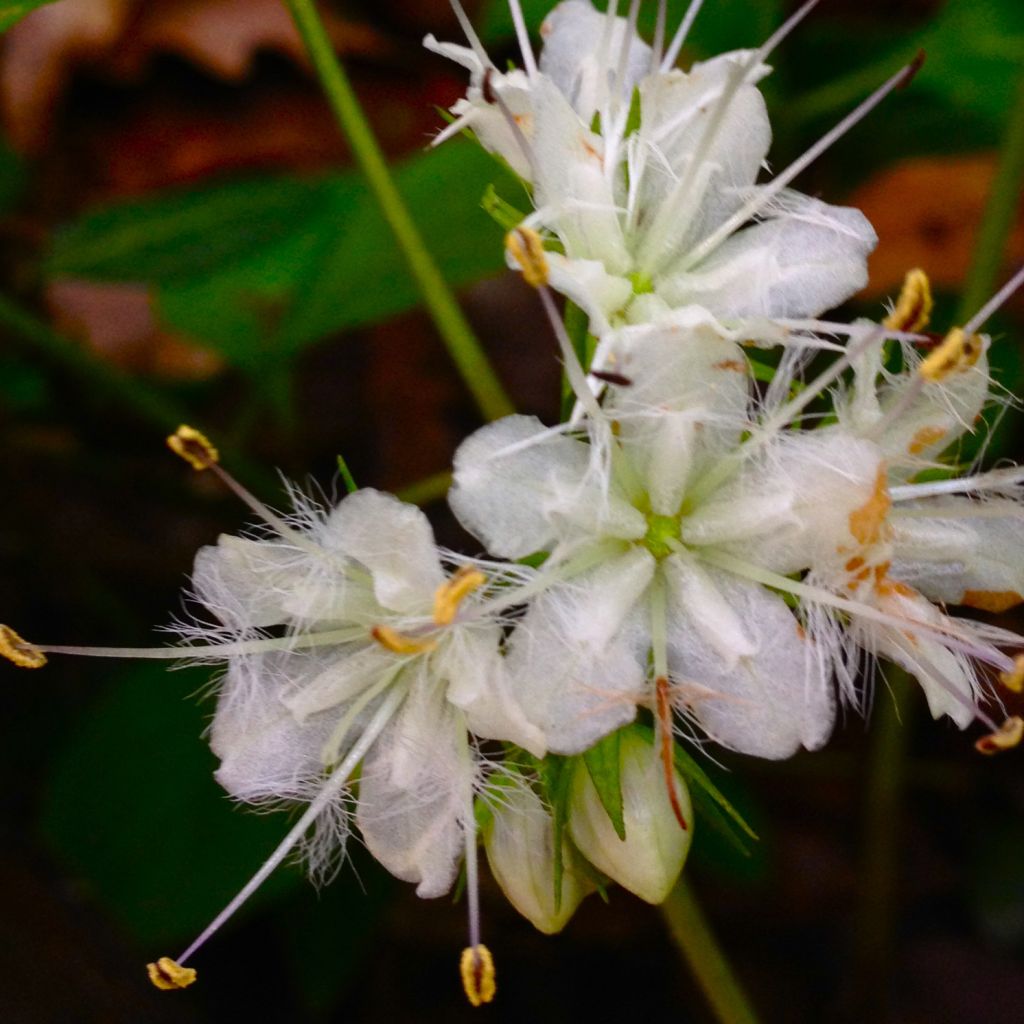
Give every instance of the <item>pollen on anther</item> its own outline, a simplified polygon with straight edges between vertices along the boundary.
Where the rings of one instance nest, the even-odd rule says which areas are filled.
[[[922,378],[930,383],[940,382],[955,372],[962,371],[975,365],[983,349],[982,341],[979,335],[968,335],[960,328],[954,328],[917,368]]]
[[[183,967],[169,957],[163,957],[154,963],[147,963],[147,971],[149,979],[156,988],[166,991],[178,990],[186,988],[195,982],[197,977],[196,971],[192,968]]]
[[[219,461],[219,454],[216,448],[203,433],[183,423],[175,432],[166,439],[166,443],[172,451],[191,465],[196,470],[205,470]]]
[[[478,589],[486,582],[486,576],[475,567],[467,565],[462,567],[449,579],[438,587],[434,594],[433,617],[435,624],[442,626],[451,624],[454,620],[460,605],[469,594]]]
[[[537,288],[547,285],[549,276],[548,264],[540,234],[532,229],[520,226],[507,233],[505,241],[507,250],[521,270],[524,280],[531,286]]]
[[[386,625],[376,625],[371,631],[372,637],[382,646],[396,654],[408,655],[426,653],[435,649],[437,643],[433,640],[408,636]]]
[[[990,755],[1018,746],[1024,737],[1024,719],[1019,716],[1011,716],[996,731],[981,738],[975,743],[975,748],[979,753]]]
[[[896,304],[892,312],[883,322],[884,326],[892,330],[918,333],[928,325],[934,302],[928,277],[921,268],[915,268],[907,272]]]
[[[492,954],[484,944],[464,948],[460,961],[460,972],[464,990],[469,1003],[475,1007],[492,1002],[496,992],[495,968]]]
[[[1024,654],[1018,654],[1015,659],[1014,668],[1008,672],[1001,673],[999,677],[1000,682],[1005,688],[1014,693],[1019,693],[1024,692]]]
[[[11,662],[18,667],[32,669],[41,668],[47,664],[47,659],[44,653],[30,643],[26,641],[15,631],[8,626],[0,624],[0,656]]]

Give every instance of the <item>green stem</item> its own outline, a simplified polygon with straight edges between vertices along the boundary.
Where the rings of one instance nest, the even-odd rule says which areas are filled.
[[[673,939],[700,987],[719,1022],[723,1024],[757,1024],[758,1019],[728,961],[718,944],[707,920],[685,879],[681,879],[660,908]]]
[[[390,173],[384,156],[321,21],[313,0],[285,0],[320,79],[330,105],[374,194],[404,256],[426,306],[449,353],[484,417],[490,420],[512,413],[514,408],[431,255]]]
[[[452,484],[452,475],[450,471],[443,471],[415,482],[398,491],[397,496],[402,500],[408,503],[422,505],[429,504],[444,497]]]
[[[1015,100],[1010,110],[997,168],[975,245],[972,262],[962,295],[957,322],[964,323],[978,310],[994,291],[1005,253],[1006,244],[1014,223],[1024,181],[1024,70],[1018,81]]]
[[[189,411],[161,393],[121,370],[96,358],[84,347],[63,336],[4,296],[0,294],[0,331],[30,346],[50,361],[59,365],[83,383],[92,394],[118,404],[152,426],[162,435],[170,434],[179,424],[195,422]],[[222,444],[217,444],[233,472],[252,489],[270,494],[280,489],[272,476]]]
[[[913,707],[910,677],[902,670],[889,666],[887,673],[891,692],[879,694],[868,757],[862,823],[862,853],[851,993],[859,1019],[883,1019],[885,1015],[893,955],[893,935],[896,916],[896,881],[899,862],[901,807],[904,800],[906,756]]]

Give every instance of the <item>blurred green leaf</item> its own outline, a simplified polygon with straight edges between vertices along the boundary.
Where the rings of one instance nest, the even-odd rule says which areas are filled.
[[[157,953],[167,952],[162,946],[192,937],[227,903],[284,836],[288,823],[283,815],[257,815],[234,806],[212,777],[215,760],[201,737],[211,707],[199,708],[193,690],[205,682],[209,672],[194,669],[168,674],[160,664],[143,663],[119,675],[119,682],[99,700],[55,758],[53,775],[43,803],[40,826],[45,839],[56,855],[89,885],[99,903]],[[297,871],[277,872],[252,900],[257,905],[299,883]]]
[[[0,31],[4,31],[36,9],[55,0],[6,0],[0,0]]]
[[[239,367],[254,372],[289,361],[302,347],[340,330],[377,321],[414,307],[420,298],[376,201],[355,172],[319,179],[280,178],[229,183],[202,190],[167,195],[93,212],[58,234],[47,267],[50,274],[109,280],[143,281],[157,284],[156,308],[167,325],[206,342]],[[446,279],[457,287],[504,267],[501,231],[480,207],[481,196],[494,180],[507,186],[512,180],[488,155],[466,141],[457,140],[398,166],[395,177]]]
[[[6,140],[0,135],[0,214],[5,214],[11,210],[21,197],[26,180],[26,170],[25,165],[20,156],[12,150]]]

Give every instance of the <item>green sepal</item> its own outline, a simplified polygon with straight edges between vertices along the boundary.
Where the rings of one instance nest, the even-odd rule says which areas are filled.
[[[355,492],[359,489],[344,457],[340,454],[336,456],[338,470],[346,489],[347,494],[351,494]]]
[[[502,198],[498,193],[493,183],[487,186],[481,200],[481,208],[506,232],[516,228],[525,218],[526,214]]]
[[[626,833],[621,782],[620,730],[616,730],[599,741],[581,756],[602,804],[620,840],[625,841]]]
[[[556,755],[548,755],[539,763],[539,775],[544,794],[552,813],[553,823],[553,877],[555,908],[556,914],[561,908],[562,888],[565,869],[563,845],[568,819],[568,805],[575,759]]]

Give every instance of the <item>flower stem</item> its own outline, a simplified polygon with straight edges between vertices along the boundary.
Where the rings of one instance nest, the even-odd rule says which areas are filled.
[[[490,420],[512,413],[515,409],[432,257],[390,173],[384,156],[321,21],[313,0],[285,0],[302,38],[338,123],[350,144],[355,158],[370,186],[405,258],[416,285],[450,355],[483,416]]]
[[[871,746],[868,755],[862,828],[862,852],[850,997],[856,1004],[857,1019],[881,1019],[885,1016],[893,951],[893,933],[896,914],[896,879],[899,865],[901,809],[905,788],[906,753],[913,707],[909,676],[902,670],[890,665],[887,669],[890,693],[880,695],[873,723]]]
[[[672,937],[718,1020],[723,1024],[757,1024],[758,1019],[728,961],[718,944],[707,920],[685,878],[680,880],[661,907],[662,914]]]
[[[1016,95],[1008,116],[997,168],[976,241],[970,270],[963,290],[957,321],[962,324],[970,318],[994,291],[1003,260],[1007,241],[1014,222],[1024,182],[1024,71],[1018,79]]]

